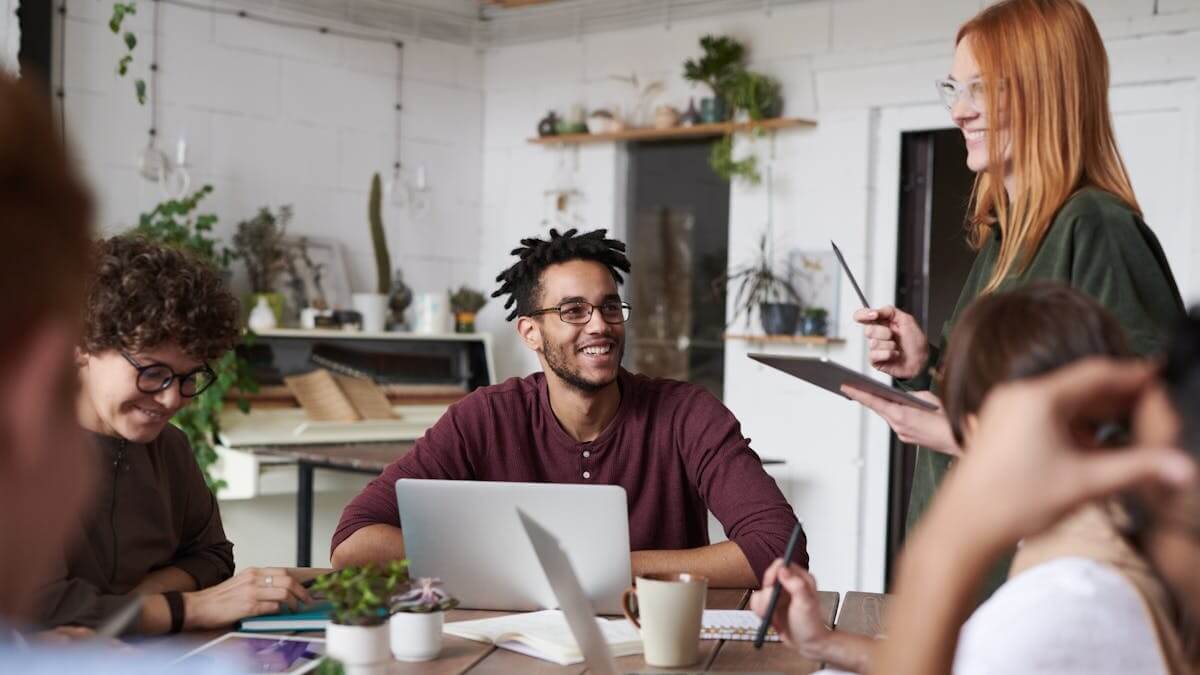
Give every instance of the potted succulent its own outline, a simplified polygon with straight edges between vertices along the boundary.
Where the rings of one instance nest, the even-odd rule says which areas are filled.
[[[391,658],[387,623],[388,615],[388,601],[395,593],[405,588],[408,580],[407,563],[403,561],[392,561],[385,564],[374,564],[344,568],[318,578],[313,587],[331,603],[331,616],[326,631],[326,648],[328,655],[356,672],[385,672]]]
[[[362,315],[362,329],[366,332],[380,332],[385,331],[391,282],[392,268],[382,218],[382,185],[379,173],[375,173],[372,178],[368,206],[368,216],[370,232],[376,261],[376,293],[354,293],[352,297],[353,308]]]
[[[276,215],[268,207],[262,207],[253,218],[240,222],[232,239],[234,251],[246,266],[252,294],[244,301],[243,306],[252,322],[251,328],[262,331],[282,324],[284,298],[275,286],[278,277],[288,267],[288,253],[283,241],[287,226],[292,217],[292,208],[285,204]]]
[[[729,88],[733,77],[742,70],[745,48],[739,41],[727,36],[706,35],[701,38],[700,43],[704,53],[698,60],[688,59],[684,65],[684,78],[690,82],[706,84],[713,91],[713,97],[701,99],[700,113],[702,121],[706,123],[720,122],[729,119],[731,112],[729,97]]]
[[[389,620],[390,644],[392,653],[397,660],[414,662],[435,659],[441,650],[444,612],[458,606],[458,600],[449,595],[438,578],[423,577],[418,579],[405,590],[392,596],[390,606],[391,616]]]
[[[449,291],[449,301],[451,309],[455,317],[455,330],[459,333],[473,333],[475,329],[475,318],[477,313],[487,302],[483,294],[466,286],[462,286],[456,291]]]
[[[818,307],[808,307],[803,310],[800,333],[806,336],[826,336],[828,333],[828,310]]]
[[[792,335],[796,332],[801,310],[802,301],[792,282],[793,275],[789,265],[782,270],[777,266],[768,244],[768,237],[764,234],[760,239],[756,256],[747,264],[734,268],[714,281],[714,289],[719,295],[732,284],[737,284],[733,302],[734,313],[729,323],[733,324],[743,315],[748,329],[753,310],[758,309],[763,330],[768,335]]]

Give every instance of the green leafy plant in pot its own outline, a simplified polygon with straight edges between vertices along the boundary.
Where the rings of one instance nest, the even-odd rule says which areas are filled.
[[[239,223],[232,240],[237,257],[241,259],[246,268],[251,289],[251,295],[243,301],[243,308],[249,317],[256,320],[250,323],[251,328],[259,331],[282,325],[283,321],[284,301],[283,296],[276,288],[276,281],[288,266],[288,254],[283,242],[288,224],[293,214],[291,206],[285,205],[275,214],[267,207],[262,207],[254,217]],[[259,316],[264,307],[269,307],[274,319],[273,325]]]
[[[250,400],[239,394],[258,392],[258,386],[247,360],[231,350],[211,365],[217,376],[215,382],[172,417],[171,423],[184,431],[208,486],[216,493],[226,484],[214,477],[211,470],[218,459],[215,445],[226,396],[231,392],[238,392],[237,407],[244,413],[250,410]],[[234,251],[221,245],[212,235],[212,230],[217,221],[216,215],[199,213],[199,203],[214,190],[211,185],[206,185],[190,195],[161,202],[150,211],[140,215],[138,225],[132,229],[132,233],[163,244],[188,251],[213,265],[228,280],[231,276],[230,266],[236,255]],[[253,331],[243,335],[243,346],[251,346],[256,338]]]
[[[408,562],[397,560],[383,564],[375,563],[363,566],[352,566],[319,577],[312,587],[331,604],[331,619],[326,631],[327,653],[347,666],[368,666],[389,661],[391,657],[387,624],[389,599],[407,588],[408,582]]]
[[[426,661],[435,658],[440,652],[442,644],[442,630],[445,612],[458,606],[458,601],[447,592],[438,578],[423,577],[416,580],[404,591],[393,596],[391,600],[389,626],[391,650],[396,659],[404,661]]]
[[[688,59],[684,64],[684,77],[688,82],[706,84],[713,93],[713,97],[701,99],[701,121],[707,123],[729,120],[732,112],[729,99],[729,88],[732,77],[742,70],[745,53],[745,46],[729,36],[704,35],[699,41],[704,54],[699,59]]]
[[[750,262],[734,268],[714,281],[714,290],[722,296],[730,286],[736,286],[733,302],[734,313],[728,325],[736,323],[743,316],[748,330],[753,310],[758,309],[763,330],[768,335],[792,335],[796,332],[803,301],[792,283],[793,275],[790,267],[786,266],[782,269],[777,265],[771,252],[767,235],[763,234],[760,238],[756,255]]]
[[[487,303],[486,297],[482,293],[463,285],[456,291],[449,291],[449,303],[455,318],[455,328],[457,333],[475,333],[475,316]]]
[[[801,324],[801,334],[808,336],[828,336],[828,310],[818,307],[808,307],[803,310]]]

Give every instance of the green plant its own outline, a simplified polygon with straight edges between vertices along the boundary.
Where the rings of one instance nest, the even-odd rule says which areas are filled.
[[[756,156],[751,155],[739,160],[733,160],[733,140],[732,135],[726,135],[715,143],[709,155],[709,164],[715,174],[728,181],[737,178],[743,179],[753,186],[761,183],[761,175],[758,170],[758,161]]]
[[[748,71],[740,71],[730,78],[728,91],[730,104],[735,110],[744,110],[751,120],[756,121],[777,116],[782,103],[781,86],[778,81],[769,76]]]
[[[286,228],[292,217],[292,208],[288,205],[280,207],[278,215],[273,214],[268,207],[262,207],[255,217],[239,223],[232,241],[236,254],[246,265],[252,292],[257,293],[269,293],[274,291],[275,280],[288,266],[288,254],[283,244]]]
[[[820,307],[808,307],[803,310],[803,316],[807,318],[811,318],[817,321],[825,320],[828,316],[828,310]]]
[[[391,263],[381,214],[382,190],[380,174],[376,172],[372,178],[369,199],[368,215],[377,268],[377,292],[385,295],[391,292]]]
[[[778,303],[802,305],[802,301],[792,282],[793,275],[790,266],[785,264],[782,271],[777,265],[770,248],[767,235],[763,234],[760,238],[756,255],[750,262],[732,269],[713,282],[714,291],[720,298],[731,284],[737,284],[737,290],[733,299],[734,313],[727,325],[732,325],[740,317],[744,316],[748,328],[752,309],[764,303]]]
[[[390,613],[431,613],[437,611],[447,611],[458,606],[459,601],[451,596],[444,588],[441,581],[437,578],[423,577],[416,580],[416,582],[403,592],[393,595],[390,604]]]
[[[133,59],[133,52],[137,44],[137,37],[133,32],[127,30],[122,33],[122,27],[126,18],[136,14],[136,2],[114,2],[112,10],[112,14],[108,25],[112,33],[119,35],[126,49],[126,53],[119,59],[117,66],[117,74],[123,77],[127,74]],[[146,98],[146,84],[144,79],[136,78],[134,84],[136,97],[139,103],[144,105]]]
[[[214,479],[210,471],[217,458],[214,444],[219,430],[219,418],[227,392],[252,393],[259,389],[246,360],[230,350],[212,366],[217,375],[216,381],[175,415],[171,421],[186,434],[207,484],[215,492],[226,485],[224,481]],[[139,223],[131,232],[151,240],[189,251],[214,265],[219,270],[227,272],[236,254],[222,245],[210,234],[218,218],[211,214],[197,214],[199,202],[214,190],[210,185],[205,185],[194,193],[180,199],[164,201],[139,217]],[[249,400],[240,394],[235,402],[242,412],[249,412]],[[243,344],[252,345],[255,335],[248,331],[243,338]]]
[[[452,311],[456,313],[476,313],[486,305],[487,301],[484,295],[480,292],[463,285],[456,291],[449,291],[449,301]]]
[[[332,604],[331,617],[336,624],[354,626],[367,626],[380,625],[387,620],[388,602],[393,595],[407,590],[408,574],[408,560],[394,560],[384,564],[374,563],[363,566],[351,566],[319,577],[312,586]]]
[[[727,98],[727,89],[733,76],[742,70],[745,48],[739,41],[727,36],[704,35],[699,41],[704,53],[698,60],[688,59],[684,64],[684,77],[687,81],[707,84],[717,98]]]

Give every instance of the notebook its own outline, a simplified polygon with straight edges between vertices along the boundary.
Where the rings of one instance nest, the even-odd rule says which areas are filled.
[[[303,375],[285,377],[284,382],[303,408],[309,420],[317,422],[351,422],[362,420],[395,419],[396,415],[382,390],[371,380],[336,374],[322,368]]]
[[[741,640],[750,641],[754,640],[762,619],[752,611],[742,610],[710,610],[706,609],[703,613],[700,638],[704,640]],[[781,641],[780,637],[774,628],[769,628],[765,640],[771,642]]]
[[[569,627],[564,614],[559,609],[534,612],[477,620],[448,623],[443,626],[444,633],[476,641],[491,643],[499,647],[566,666],[584,662],[584,657]],[[615,657],[641,653],[642,645],[640,634],[632,624],[623,618],[610,620],[596,617],[596,623]]]
[[[243,632],[268,632],[272,633],[294,631],[324,631],[329,623],[331,606],[327,601],[310,605],[299,612],[293,612],[286,610],[279,613],[246,618],[240,621],[238,629]]]

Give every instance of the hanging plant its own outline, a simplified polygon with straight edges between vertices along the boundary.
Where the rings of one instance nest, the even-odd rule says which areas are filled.
[[[119,59],[117,66],[117,74],[122,77],[127,75],[133,59],[133,53],[138,43],[137,36],[131,31],[127,30],[122,33],[122,26],[126,18],[136,14],[136,2],[115,2],[109,24],[109,28],[115,35],[119,35],[126,49],[126,53]],[[140,77],[134,80],[135,94],[139,104],[145,105],[146,95],[146,81]]]
[[[756,156],[751,155],[739,160],[733,159],[733,140],[732,135],[726,135],[715,143],[709,157],[709,165],[716,174],[725,180],[730,181],[736,178],[741,179],[752,185],[758,185],[761,181],[761,176],[758,170],[758,161]]]

